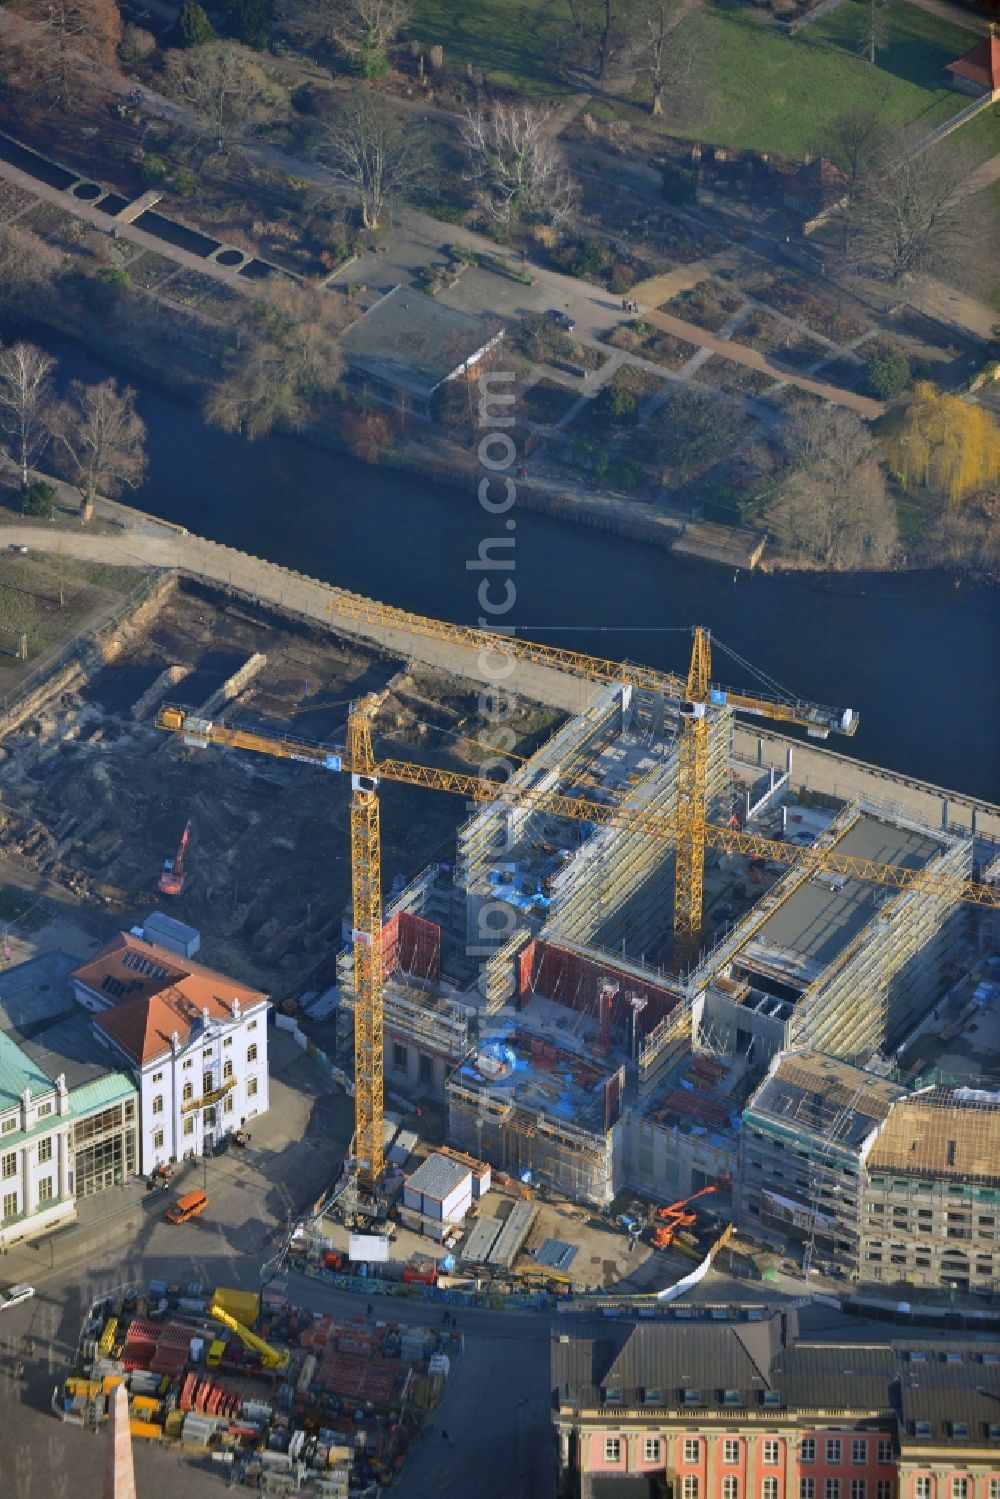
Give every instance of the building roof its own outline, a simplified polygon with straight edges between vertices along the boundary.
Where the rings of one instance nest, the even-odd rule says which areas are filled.
[[[480,317],[450,307],[411,287],[395,286],[341,334],[341,346],[351,366],[388,385],[426,399],[442,383],[480,355],[499,334]]]
[[[429,1156],[407,1180],[406,1184],[409,1189],[422,1195],[443,1201],[471,1175],[470,1168],[460,1162],[436,1153]]]
[[[10,1035],[0,1031],[0,1110],[5,1111],[19,1102],[25,1089],[30,1089],[33,1096],[38,1097],[54,1091],[54,1083],[23,1050]]]
[[[986,91],[991,92],[1000,90],[1000,37],[992,27],[989,36],[979,42],[960,58],[946,67],[947,71],[976,83]]]
[[[143,1064],[169,1051],[174,1033],[184,1046],[193,1031],[208,1021],[232,1022],[237,1000],[243,1014],[265,1002],[268,996],[124,931],[118,934],[99,955],[74,971],[74,979],[113,1006],[95,1016],[95,1024],[135,1061]]]
[[[646,1407],[655,1425],[657,1408],[719,1415],[729,1411],[735,1422],[752,1411],[763,1417],[770,1404],[791,1412],[854,1412],[900,1422],[902,1442],[974,1440],[1000,1447],[1000,1360],[989,1344],[940,1334],[934,1340],[820,1337],[800,1338],[796,1312],[759,1308],[757,1321],[603,1322],[589,1318],[560,1319],[551,1337],[551,1380],[556,1407],[606,1407],[611,1418],[623,1408]]]
[[[746,1112],[757,1122],[766,1117],[791,1130],[841,1147],[856,1148],[870,1135],[875,1125],[885,1120],[896,1102],[906,1097],[905,1088],[885,1078],[813,1050],[781,1052],[772,1064],[771,1070],[751,1099]]]
[[[739,1391],[742,1405],[759,1404],[759,1391],[766,1386],[774,1352],[789,1325],[795,1326],[795,1317],[770,1311],[765,1319],[753,1322],[701,1323],[636,1323],[574,1318],[570,1331],[562,1323],[554,1334],[551,1360],[552,1382],[560,1403],[621,1405],[660,1404],[673,1408],[683,1403],[683,1390],[695,1392],[709,1407],[718,1408],[723,1390]],[[654,1391],[662,1398],[654,1402],[649,1398]]]
[[[887,1170],[905,1174],[1000,1186],[1000,1104],[960,1098],[961,1090],[933,1088],[903,1099],[892,1111],[869,1156],[869,1170]]]
[[[883,897],[880,888],[858,880],[815,876],[802,881],[756,931],[740,952],[740,959],[787,971],[788,980],[808,983],[820,973],[872,919]],[[945,834],[938,840],[925,833],[864,812],[835,843],[837,853],[917,869],[924,867],[952,841]]]

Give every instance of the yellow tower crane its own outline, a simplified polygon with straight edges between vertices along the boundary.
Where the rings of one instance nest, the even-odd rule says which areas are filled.
[[[700,832],[707,821],[708,708],[716,704],[788,725],[805,728],[809,736],[826,739],[831,732],[852,736],[858,728],[859,714],[789,697],[745,693],[716,686],[711,683],[711,636],[705,627],[694,627],[691,659],[687,678],[628,662],[616,662],[553,646],[417,615],[353,594],[338,590],[328,606],[330,615],[467,647],[476,651],[561,670],[594,681],[619,683],[656,691],[679,702],[683,722],[679,738],[678,811],[675,858],[674,925],[675,959],[679,965],[690,965],[696,957],[701,938],[705,841]]]
[[[352,776],[351,824],[355,978],[355,1154],[359,1183],[369,1189],[377,1186],[383,1167],[383,1052],[382,965],[378,785],[380,779],[451,792],[474,802],[515,802],[552,815],[603,826],[613,826],[677,843],[680,825],[690,818],[690,807],[680,807],[672,818],[645,808],[534,789],[510,787],[477,775],[390,758],[375,760],[370,722],[383,696],[372,694],[350,708],[347,751],[281,734],[271,734],[215,722],[173,705],[162,705],[156,717],[157,728],[181,735],[190,747],[222,746],[245,750]],[[834,873],[903,891],[912,890],[964,900],[981,906],[1000,908],[1000,888],[928,870],[913,870],[880,861],[839,854],[834,847],[792,845],[710,823],[700,823],[693,838],[699,857],[707,846],[768,859],[815,873]],[[697,739],[691,773],[697,795]],[[705,716],[691,715],[696,723]]]
[[[377,776],[371,736],[371,719],[385,695],[371,694],[352,707],[348,723],[348,755],[353,780],[350,815],[355,991],[355,1154],[359,1187],[373,1193],[381,1179],[384,1167],[383,1091],[384,1087],[382,933],[380,854],[380,813]]]

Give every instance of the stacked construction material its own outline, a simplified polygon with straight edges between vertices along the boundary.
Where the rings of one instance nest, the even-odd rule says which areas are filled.
[[[332,1352],[319,1367],[318,1381],[328,1393],[339,1395],[358,1402],[370,1401],[385,1405],[391,1402],[401,1374],[401,1366],[395,1363],[376,1361]]]
[[[335,1324],[335,1318],[328,1314],[313,1321],[302,1329],[299,1335],[300,1346],[318,1351],[324,1349],[333,1331]]]
[[[129,1325],[121,1358],[122,1367],[126,1370],[148,1370],[154,1357],[161,1328],[155,1323],[134,1318]]]
[[[185,1377],[181,1390],[179,1404],[182,1412],[197,1411],[213,1416],[228,1417],[242,1415],[243,1399],[241,1393],[228,1391],[208,1377],[192,1372]]]
[[[172,1322],[164,1328],[157,1341],[156,1351],[148,1366],[152,1372],[165,1373],[173,1377],[179,1376],[189,1358],[191,1335],[191,1328]]]

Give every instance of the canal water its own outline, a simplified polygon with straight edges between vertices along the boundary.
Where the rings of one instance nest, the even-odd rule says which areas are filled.
[[[517,603],[499,622],[529,636],[599,655],[675,670],[686,670],[690,623],[704,623],[718,640],[799,696],[860,711],[861,727],[853,740],[830,738],[830,748],[972,795],[1000,801],[1000,590],[935,573],[819,577],[739,573],[672,557],[656,548],[514,508],[502,521],[485,515],[476,499],[422,479],[380,470],[287,436],[250,444],[207,427],[196,410],[150,385],[128,379],[140,389],[139,408],[148,428],[149,478],[129,502],[209,537],[406,609],[465,623],[478,622],[477,588],[482,577],[513,578]],[[58,357],[61,377],[93,380],[118,372],[68,341],[35,327],[28,334]],[[514,572],[489,574],[467,569],[484,539],[511,535]],[[751,673],[716,648],[713,677],[753,691]],[[516,518],[516,531],[503,530],[507,518]]]

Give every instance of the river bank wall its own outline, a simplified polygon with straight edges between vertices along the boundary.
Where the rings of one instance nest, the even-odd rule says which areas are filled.
[[[117,535],[59,532],[59,545],[72,555],[111,564],[134,567],[137,563],[181,574],[214,587],[224,588],[320,628],[374,645],[392,655],[496,689],[495,662],[484,658],[478,646],[453,638],[436,638],[429,620],[426,629],[407,629],[401,613],[301,573],[199,536],[113,501],[100,501],[98,511],[120,528]],[[738,720],[734,721],[734,758],[764,770],[788,771],[792,788],[844,801],[867,797],[933,827],[971,833],[1000,844],[1000,806]],[[560,670],[514,658],[503,689],[568,713],[581,712],[594,692],[594,683]],[[42,523],[22,522],[3,528],[8,542],[44,550],[52,545],[54,535]],[[353,602],[363,603],[362,617],[353,617]]]

